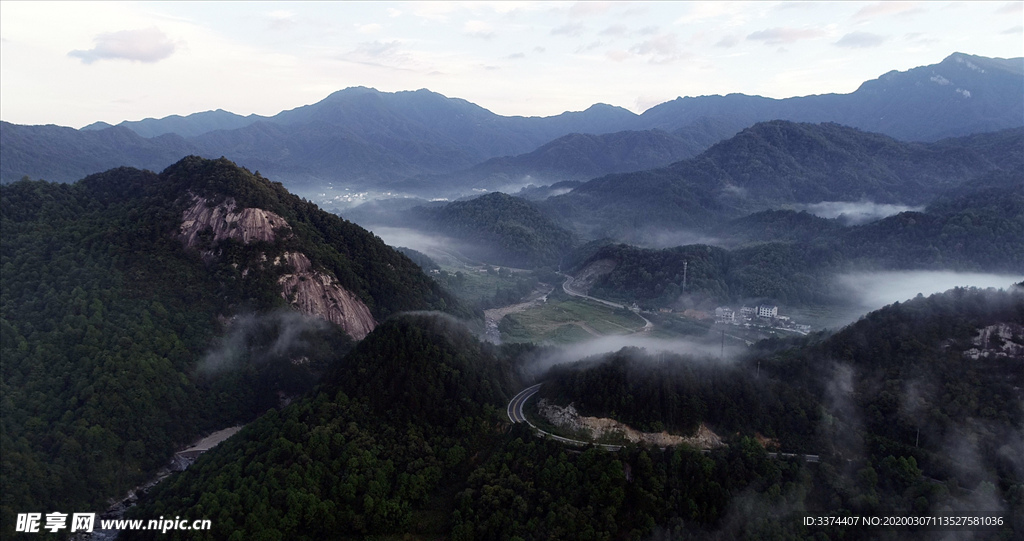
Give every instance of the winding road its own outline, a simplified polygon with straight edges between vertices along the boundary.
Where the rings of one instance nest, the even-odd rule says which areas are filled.
[[[542,384],[537,384],[525,389],[512,398],[507,408],[507,413],[510,420],[514,423],[526,422],[529,423],[523,412],[523,408],[526,401],[531,397],[538,392]]]
[[[623,446],[616,445],[600,444],[567,438],[549,433],[537,427],[527,419],[523,410],[526,402],[533,396],[538,393],[543,383],[539,383],[522,390],[511,399],[507,407],[507,414],[511,422],[515,424],[526,422],[538,435],[570,445],[578,447],[594,446],[608,451],[620,451]],[[808,455],[802,454],[770,452],[766,454],[772,459],[796,457],[803,458],[806,462],[819,463],[819,455]],[[712,452],[706,448],[700,451],[706,454]]]

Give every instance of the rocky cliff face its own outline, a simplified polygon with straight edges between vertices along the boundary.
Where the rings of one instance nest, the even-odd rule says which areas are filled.
[[[187,246],[196,248],[201,245],[199,234],[208,229],[212,230],[214,241],[232,238],[246,244],[253,241],[274,241],[276,229],[291,230],[285,219],[272,212],[256,208],[244,208],[236,211],[236,201],[232,198],[228,198],[219,205],[211,206],[207,200],[193,196],[194,204],[184,212],[180,233],[183,241]]]
[[[361,339],[374,329],[377,323],[367,307],[358,297],[341,286],[334,277],[313,269],[310,261],[303,253],[286,251],[283,256],[275,258],[273,266],[287,270],[278,280],[281,296],[303,314],[327,320],[340,326],[355,339]],[[184,211],[178,237],[187,246],[201,251],[205,260],[216,258],[211,243],[230,238],[246,244],[259,241],[272,242],[279,236],[286,238],[292,234],[291,227],[284,218],[272,212],[257,208],[237,208],[235,199],[229,198],[217,205],[213,205],[207,200],[193,196],[194,204]],[[241,274],[246,275],[250,269],[243,269]]]
[[[281,259],[275,260],[275,264],[286,263],[294,269],[294,273],[284,274],[277,281],[282,287],[281,295],[301,312],[305,314],[325,319],[340,326],[350,335],[356,339],[362,339],[375,328],[376,322],[366,305],[350,292],[340,286],[332,277],[312,269],[311,263],[303,253],[286,252]]]

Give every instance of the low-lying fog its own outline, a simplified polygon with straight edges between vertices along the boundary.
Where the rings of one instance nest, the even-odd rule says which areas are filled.
[[[913,298],[919,293],[926,296],[958,287],[997,288],[1004,289],[1024,280],[1024,275],[1004,275],[980,273],[967,273],[948,271],[886,271],[882,272],[863,272],[843,274],[836,277],[835,283],[851,302],[851,313],[845,318],[852,322],[862,315],[896,302],[903,302]]]
[[[626,347],[644,348],[649,354],[657,354],[663,352],[686,355],[699,360],[729,362],[741,354],[744,348],[728,344],[724,347],[713,337],[709,340],[700,342],[692,340],[655,338],[641,334],[634,334],[625,336],[607,336],[575,344],[560,347],[541,357],[535,363],[525,368],[528,373],[539,374],[557,364],[575,362],[585,358],[597,355],[616,352]]]
[[[864,201],[858,202],[830,201],[823,201],[802,207],[805,211],[820,217],[830,219],[838,219],[846,225],[858,225],[878,220],[907,211],[921,211],[925,207],[912,207],[903,205],[887,204],[882,204]]]
[[[690,230],[679,230],[646,228],[628,231],[615,236],[615,240],[643,248],[656,249],[661,249],[700,244],[723,247],[728,244],[725,240]]]
[[[426,233],[408,228],[374,225],[366,225],[365,228],[379,237],[388,245],[394,247],[406,247],[427,254],[448,251],[455,244],[453,240],[439,235]]]
[[[375,225],[364,225],[363,227],[380,237],[388,246],[410,248],[426,255],[439,264],[451,264],[471,262],[475,260],[471,257],[480,248],[472,244],[434,233],[428,233],[409,228]]]

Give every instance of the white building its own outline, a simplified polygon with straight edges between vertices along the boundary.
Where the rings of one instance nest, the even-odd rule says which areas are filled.
[[[761,305],[757,307],[757,316],[765,318],[774,318],[778,316],[778,310],[777,306],[771,305]]]

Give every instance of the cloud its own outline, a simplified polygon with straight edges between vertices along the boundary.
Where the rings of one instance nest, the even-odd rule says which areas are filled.
[[[521,59],[526,57],[525,53],[519,52],[520,53],[515,53],[511,54],[506,57],[508,59]]]
[[[165,34],[155,27],[137,30],[127,30],[101,34],[94,38],[95,46],[89,50],[74,50],[68,53],[69,56],[81,59],[83,63],[90,64],[98,60],[109,59],[120,59],[151,63],[157,62],[170,56],[175,50],[175,45]]]
[[[1017,1],[1009,2],[1004,4],[995,11],[996,14],[1004,15],[1005,14],[1016,14],[1018,15],[1024,12],[1024,4]]]
[[[467,36],[484,39],[491,39],[494,35],[493,29],[489,23],[477,20],[471,20],[464,23],[463,28],[463,33]]]
[[[615,24],[598,33],[600,35],[618,37],[624,36],[628,33],[628,29],[625,25],[621,24]]]
[[[883,204],[866,201],[853,202],[849,201],[824,201],[818,203],[803,205],[803,209],[817,216],[830,219],[839,219],[847,225],[856,225],[876,221],[886,217],[909,211],[920,212],[924,207],[912,207],[903,205]],[[931,79],[941,85],[941,82]]]
[[[581,35],[585,27],[580,23],[568,23],[551,30],[551,35],[564,35],[574,37]]]
[[[673,98],[667,98],[660,96],[655,96],[639,95],[635,101],[635,110],[642,113],[643,112],[650,108],[668,101]]]
[[[614,61],[620,62],[626,60],[632,56],[629,52],[625,51],[617,50],[607,51],[606,56],[610,59]]]
[[[769,45],[778,45],[792,43],[800,40],[817,38],[822,36],[826,33],[820,29],[806,28],[801,29],[776,27],[754,32],[748,35],[746,39],[753,41],[761,41]]]
[[[408,53],[401,50],[401,43],[397,40],[385,42],[377,41],[360,43],[354,50],[344,54],[339,58],[348,61],[373,66],[405,70],[413,69],[415,61]]]
[[[295,16],[293,12],[285,10],[276,10],[268,13],[267,15],[270,19],[269,28],[273,30],[283,30],[295,25]]]
[[[643,56],[647,57],[650,63],[659,64],[666,64],[690,57],[692,54],[684,52],[678,47],[676,35],[672,33],[666,33],[637,44],[630,48],[629,52],[639,56]]]
[[[721,47],[730,48],[735,46],[739,43],[739,39],[734,36],[725,36],[714,45],[717,47]]]
[[[383,29],[383,26],[377,23],[368,23],[370,24],[359,25],[357,28],[357,32],[363,34],[370,34],[375,33]]]
[[[925,10],[915,3],[911,2],[888,1],[886,2],[881,2],[863,7],[852,17],[855,19],[870,19],[878,16],[897,15],[909,15],[921,13]]]
[[[388,8],[387,10],[388,16],[394,18],[394,17],[398,17],[402,15],[402,11],[394,8]]]
[[[594,50],[604,45],[604,42],[598,40],[582,46],[578,47],[575,52],[578,54],[582,53],[586,53]]]
[[[1000,33],[1006,35],[1016,34],[1020,34],[1024,33],[1024,26],[1019,25],[1014,27],[1008,28]]]
[[[865,48],[876,47],[885,42],[887,37],[867,32],[858,32],[847,33],[834,44],[838,46],[850,48]]]
[[[590,1],[584,2],[577,2],[570,7],[569,12],[569,16],[573,18],[580,18],[601,15],[608,11],[610,6],[610,2]]]
[[[542,54],[546,52],[546,48],[544,47],[538,46],[534,48],[534,52],[539,53],[537,54]]]

